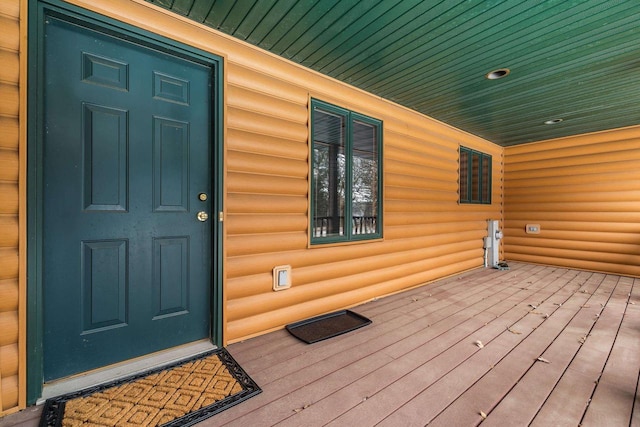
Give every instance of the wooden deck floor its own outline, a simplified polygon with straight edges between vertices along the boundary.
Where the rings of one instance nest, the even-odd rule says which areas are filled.
[[[558,268],[512,263],[509,271],[477,270],[360,306],[354,310],[372,319],[373,324],[350,334],[312,345],[299,342],[283,330],[229,346],[231,353],[264,390],[262,394],[207,421],[200,425],[277,426],[464,426],[468,425],[499,426],[530,425],[541,426],[617,426],[640,425],[640,405],[636,405],[640,360],[640,279]]]
[[[637,390],[640,366],[640,279],[511,262],[509,271],[480,269],[357,307],[353,310],[372,319],[372,324],[355,332],[312,345],[303,344],[283,330],[231,345],[228,350],[263,390],[261,394],[199,424],[203,426],[425,426],[521,426],[640,426],[640,403]],[[0,425],[11,425],[10,420],[16,415],[0,421]]]

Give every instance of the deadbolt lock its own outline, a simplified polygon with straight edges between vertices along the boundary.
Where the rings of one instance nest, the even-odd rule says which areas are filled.
[[[207,200],[208,198],[207,194],[205,193],[199,193],[198,197],[200,201],[204,201],[203,202]]]
[[[203,222],[207,221],[208,217],[208,215],[205,211],[201,211],[197,213],[197,219],[202,222]]]

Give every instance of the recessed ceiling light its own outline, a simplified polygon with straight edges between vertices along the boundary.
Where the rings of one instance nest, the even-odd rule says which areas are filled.
[[[500,68],[502,69],[497,69],[490,72],[485,75],[485,79],[486,78],[490,80],[494,80],[499,79],[505,77],[510,74],[510,69],[506,68]]]
[[[562,122],[564,120],[561,118],[555,118],[557,119],[553,119],[545,121],[544,124],[549,125],[557,124]]]

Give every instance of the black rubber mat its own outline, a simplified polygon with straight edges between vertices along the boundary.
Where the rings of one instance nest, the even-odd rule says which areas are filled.
[[[372,323],[370,319],[349,310],[340,311],[312,318],[291,324],[285,327],[295,337],[309,344],[328,339],[357,329]]]

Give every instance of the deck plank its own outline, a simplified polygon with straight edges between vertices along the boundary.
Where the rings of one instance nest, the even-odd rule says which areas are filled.
[[[640,427],[640,400],[638,386],[640,375],[640,280],[622,276],[514,262],[510,270],[478,269],[363,304],[352,309],[374,320],[368,327],[310,346],[281,330],[230,345],[227,349],[264,391],[260,394],[203,422],[199,426],[277,426],[284,427],[313,426],[457,426],[478,425],[587,426],[628,425]],[[0,425],[37,426],[40,407],[0,419]],[[483,343],[482,349],[475,345],[476,340]],[[552,363],[535,360],[540,356]]]
[[[540,362],[536,361],[565,327],[574,316],[568,301],[575,295],[582,295],[573,304],[577,306],[583,305],[583,300],[587,299],[587,294],[576,292],[585,282],[584,276],[576,275],[572,277],[568,275],[560,280],[555,280],[555,284],[562,286],[557,292],[546,299],[528,316],[542,318],[543,322],[526,336],[519,345],[510,352],[479,380],[469,382],[469,389],[463,392],[460,396],[455,395],[450,398],[451,404],[432,420],[432,425],[456,425],[475,424],[482,421],[481,412],[489,416],[491,411],[512,389],[527,371]],[[523,327],[515,325],[514,329],[525,332],[529,332]],[[550,314],[548,318],[540,317],[538,313]],[[565,284],[561,284],[562,280],[567,280]],[[557,304],[563,303],[562,307]]]
[[[605,426],[628,425],[631,417],[634,405],[639,371],[640,373],[640,340],[638,340],[638,332],[640,328],[640,314],[639,307],[629,304],[633,280],[629,278],[621,278],[622,285],[612,297],[612,301],[606,306],[605,310],[615,310],[623,316],[617,335],[597,387],[589,404],[582,422],[582,426]],[[633,293],[637,295],[636,288]]]
[[[323,345],[312,354],[301,356],[297,364],[279,364],[270,371],[270,378],[278,378],[278,382],[282,384],[281,393],[271,393],[274,401],[286,397],[287,391],[293,393],[299,388],[304,387],[304,382],[312,383],[311,378],[324,378],[341,367],[345,370],[355,363],[366,364],[369,360],[362,361],[366,356],[379,353],[383,350],[390,348],[402,341],[409,343],[412,349],[429,340],[436,338],[457,326],[483,307],[491,304],[490,294],[495,294],[495,303],[503,299],[501,292],[514,292],[510,283],[503,286],[495,286],[484,289],[479,292],[462,292],[458,295],[446,296],[446,302],[434,300],[433,304],[421,307],[410,299],[405,300],[406,305],[419,312],[419,316],[414,317],[398,326],[394,320],[387,322],[385,333],[380,334],[380,328],[364,328],[359,331],[366,338],[354,340],[356,333],[350,338],[344,338],[354,343],[346,354],[353,362],[346,365],[344,360],[338,361],[334,358],[317,359],[317,355],[327,351]],[[326,346],[337,346],[341,351],[339,357],[344,358],[344,344],[338,339]],[[298,373],[300,369],[294,372],[290,370],[292,365],[298,368],[304,366],[307,371],[302,379]],[[265,414],[270,410],[258,408],[256,404],[260,419],[264,420]],[[308,405],[311,399],[304,397],[300,400],[300,407]],[[415,334],[426,331],[426,335],[422,335],[420,340],[415,339]],[[289,416],[289,405],[284,405],[288,408],[281,413]],[[441,346],[443,351],[448,346],[443,339]],[[304,395],[307,390],[296,393]],[[482,324],[490,318],[480,320]],[[460,327],[456,333],[463,332]],[[349,376],[341,375],[343,380]],[[238,420],[239,426],[244,420]],[[374,319],[374,324],[381,324]],[[257,416],[257,413],[249,416]]]
[[[365,416],[367,420],[379,421],[398,405],[403,403],[412,396],[408,391],[415,387],[426,387],[429,383],[456,366],[456,360],[463,360],[471,355],[467,352],[479,350],[472,343],[479,339],[489,343],[492,334],[506,330],[504,324],[500,324],[495,320],[500,318],[493,311],[490,318],[491,322],[477,324],[474,336],[469,335],[465,341],[456,343],[455,347],[433,359],[427,358],[422,355],[421,365],[414,370],[406,372],[403,377],[385,387],[378,381],[375,387],[366,391],[367,400],[361,403],[356,401],[358,406],[353,408],[349,413],[337,419],[336,424],[350,425],[356,423]],[[528,291],[519,286],[514,287],[523,294],[520,303],[521,316],[528,313],[530,309],[527,305],[535,291]],[[328,409],[332,407],[332,401],[339,400],[343,403],[348,397],[351,386],[345,391],[344,396],[338,395],[333,396],[322,405],[326,413]],[[513,301],[507,298],[499,302],[504,305],[502,313],[514,307]],[[486,336],[477,333],[490,323],[494,326],[498,325],[497,329],[486,329]],[[425,353],[432,348],[432,344],[425,344],[420,351]],[[540,276],[548,279],[549,275],[544,273]],[[375,416],[379,417],[375,420],[371,419]],[[374,372],[372,378],[378,375]],[[335,414],[336,410],[329,413]]]
[[[506,349],[501,352],[497,352],[484,369],[477,369],[482,366],[481,361],[472,360],[443,377],[438,383],[426,390],[407,404],[400,408],[387,418],[382,425],[404,425],[413,420],[420,418],[424,424],[429,422],[448,406],[452,400],[464,394],[471,384],[475,383],[495,369],[501,369],[509,364],[508,360],[527,365],[533,364],[534,357],[526,356],[523,360],[521,356],[514,352],[516,348],[525,348],[531,340],[535,334],[539,334],[542,329],[559,317],[555,312],[560,308],[550,301],[566,301],[569,297],[567,293],[568,287],[563,287],[552,294],[532,313],[530,307],[522,319],[510,326],[508,330],[503,329],[500,335],[481,351],[493,352],[493,346],[497,345]],[[475,419],[480,419],[480,410],[488,414],[489,410],[485,407],[477,407],[483,404],[474,398],[473,393],[461,399],[459,404],[467,409],[467,423],[473,423]],[[433,422],[437,425],[453,425],[450,420],[445,417]],[[461,412],[454,410],[448,414],[456,416],[456,424],[462,424]],[[507,376],[496,380],[509,380],[501,386],[505,389],[513,384],[512,379]],[[534,313],[538,311],[550,313],[549,319]],[[497,391],[501,388],[499,384],[494,383],[490,385]],[[581,281],[581,277],[575,277],[575,282]],[[491,393],[482,393],[486,397]]]
[[[605,364],[615,336],[621,318],[610,310],[603,314],[603,309],[610,299],[619,281],[619,277],[607,275],[599,288],[592,291],[593,295],[589,302],[589,309],[593,317],[594,323],[590,331],[580,338],[583,342],[574,357],[548,397],[546,401],[532,422],[532,426],[547,426],[551,423],[560,423],[564,425],[579,425]]]
[[[408,295],[398,294],[389,297],[392,306],[389,310],[389,303],[386,298],[359,306],[356,311],[371,318],[374,322],[367,330],[380,327],[385,328],[372,333],[384,334],[387,330],[393,330],[424,316],[425,312],[434,313],[458,302],[473,298],[475,294],[509,284],[508,278],[502,277],[496,281],[488,280],[477,271],[475,274],[467,274],[458,278],[453,278],[446,282],[451,284],[440,290],[443,286],[439,284],[433,289],[429,286],[413,290]],[[317,346],[309,346],[294,339],[287,339],[288,333],[283,330],[276,332],[279,343],[267,343],[264,349],[255,347],[250,341],[234,344],[229,347],[236,359],[254,373],[260,372],[265,369],[271,369],[276,364],[285,362],[305,355],[309,356],[309,365],[319,358]],[[323,346],[321,352],[326,353],[341,348],[343,339],[350,339],[353,346],[352,338],[338,337],[331,341],[330,346]],[[460,292],[467,287],[468,293]],[[381,311],[376,309],[380,306],[385,308]],[[361,340],[366,340],[367,336],[361,336]],[[444,297],[451,295],[450,300]],[[400,307],[400,318],[397,314]],[[501,285],[500,281],[508,282]]]
[[[499,276],[492,287],[484,278],[475,286],[467,286],[467,293],[460,289],[457,294],[448,289],[443,300],[439,300],[441,294],[434,293],[432,303],[422,304],[423,300],[416,302],[409,298],[404,299],[405,308],[400,313],[406,313],[408,309],[415,317],[395,326],[396,318],[387,322],[380,322],[375,318],[372,326],[386,324],[387,328],[385,333],[380,334],[380,329],[376,330],[368,327],[361,330],[365,337],[361,345],[357,345],[356,337],[344,338],[355,344],[349,349],[348,355],[354,358],[354,363],[358,363],[361,358],[392,346],[401,341],[409,342],[413,349],[420,345],[431,336],[435,338],[464,321],[472,312],[480,309],[483,304],[488,304],[488,297],[501,291],[514,293],[512,277],[517,277],[518,273],[516,268],[514,271]],[[290,388],[292,394],[303,385],[295,372],[286,372],[293,366],[305,366],[309,368],[305,376],[306,380],[310,376],[322,378],[341,367],[330,359],[325,363],[321,363],[314,357],[326,350],[324,345],[308,355],[301,356],[297,364],[288,363],[284,366],[275,366],[271,372],[271,377],[286,385],[295,385]],[[427,336],[419,340],[415,338],[416,332],[427,329]],[[344,343],[340,344],[340,339],[330,342],[327,346],[337,345],[340,350],[344,350]],[[285,396],[273,394],[273,403]],[[474,308],[470,311],[463,311],[469,306]],[[497,296],[496,301],[502,300],[504,296]],[[260,409],[252,406],[251,410]],[[525,273],[523,277],[531,277]],[[275,371],[280,367],[284,370]],[[536,268],[537,272],[543,269]],[[283,386],[282,393],[286,391]]]
[[[535,363],[518,382],[505,398],[492,410],[486,422],[488,426],[504,423],[530,423],[539,411],[580,348],[583,338],[588,335],[596,320],[595,316],[600,310],[599,304],[607,301],[600,294],[593,296],[583,293],[577,293],[558,310],[569,310],[571,318],[566,326],[540,356],[551,363]],[[595,276],[595,281],[601,281],[602,277]]]

